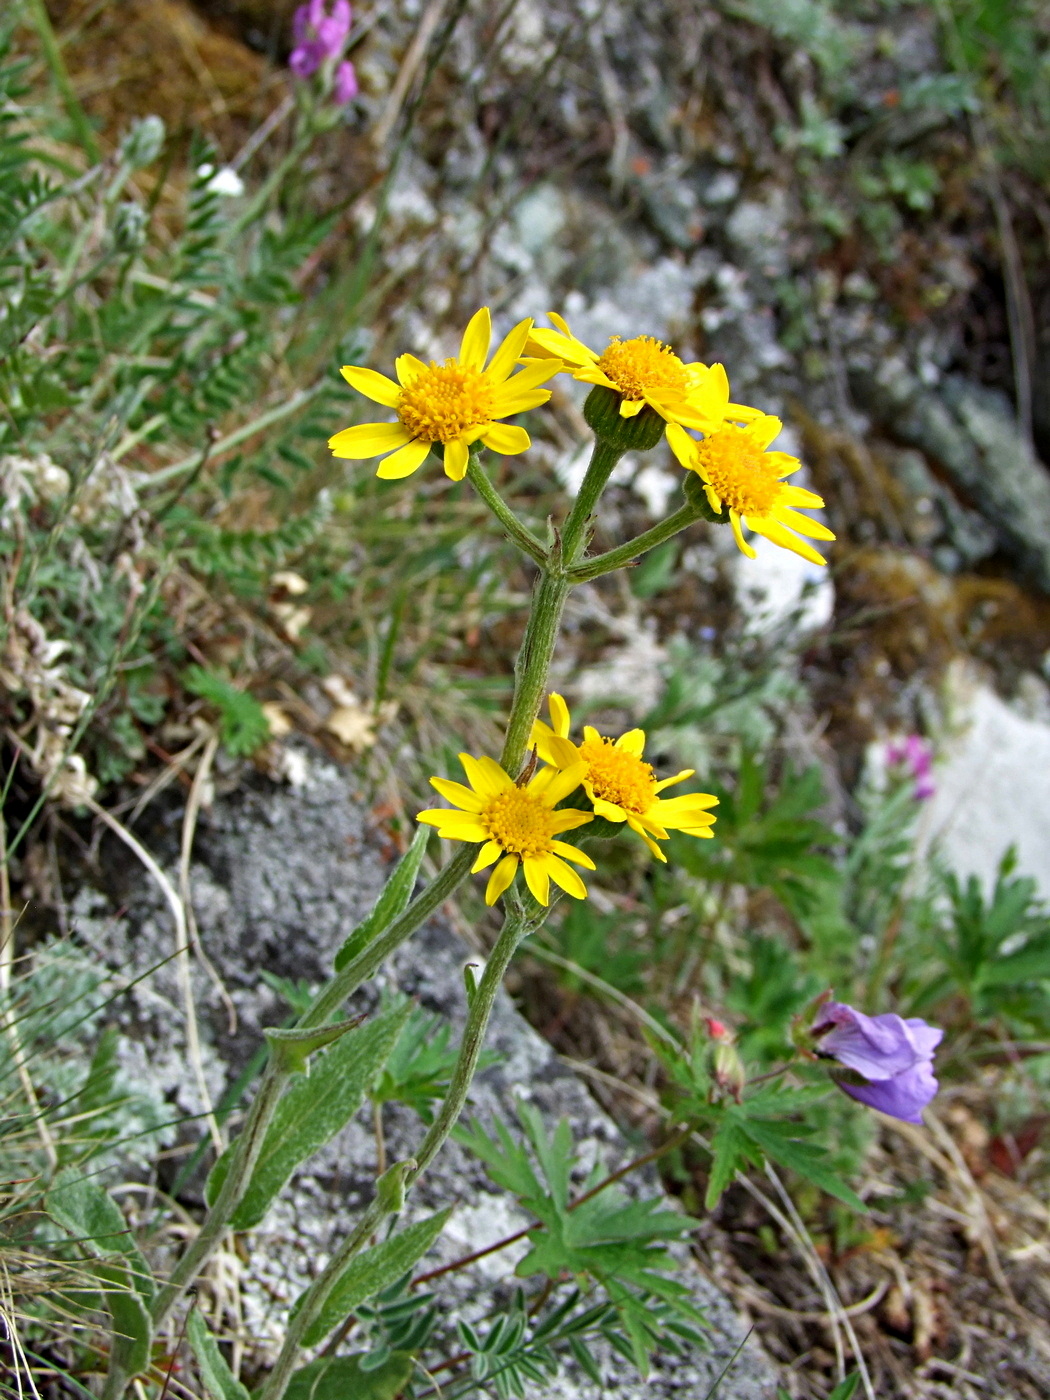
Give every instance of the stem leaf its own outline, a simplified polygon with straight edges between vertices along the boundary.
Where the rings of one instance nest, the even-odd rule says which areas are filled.
[[[408,905],[426,849],[430,833],[430,827],[420,826],[411,844],[400,861],[371,911],[361,924],[351,933],[337,953],[334,962],[335,971],[339,971],[350,962],[377,936],[398,918]]]
[[[331,1288],[316,1319],[307,1329],[301,1343],[309,1347],[317,1344],[357,1306],[407,1273],[430,1248],[440,1233],[451,1212],[451,1208],[446,1208],[408,1227],[353,1259]],[[291,1316],[295,1316],[309,1294],[307,1289],[293,1305]]]
[[[295,1169],[341,1130],[358,1109],[386,1061],[410,1013],[411,1003],[406,1000],[343,1035],[315,1063],[309,1076],[298,1077],[281,1098],[265,1136],[252,1177],[229,1225],[242,1231],[258,1224]],[[225,1180],[233,1149],[232,1143],[213,1166],[206,1187],[206,1199],[213,1205]]]
[[[205,1321],[198,1308],[194,1307],[190,1314],[187,1325],[187,1336],[194,1354],[202,1382],[212,1400],[250,1400],[250,1392],[232,1373]]]

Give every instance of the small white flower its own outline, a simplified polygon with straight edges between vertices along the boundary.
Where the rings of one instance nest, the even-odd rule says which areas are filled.
[[[235,170],[228,166],[220,168],[209,181],[206,188],[211,192],[219,195],[231,197],[239,197],[244,194],[245,189],[244,182]],[[198,173],[203,175],[203,167]]]

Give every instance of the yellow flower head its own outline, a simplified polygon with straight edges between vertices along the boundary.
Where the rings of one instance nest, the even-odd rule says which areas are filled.
[[[364,367],[344,366],[341,372],[348,383],[370,399],[396,412],[397,422],[360,424],[335,433],[328,444],[336,458],[363,459],[387,455],[376,473],[385,480],[409,476],[421,465],[434,443],[444,446],[444,471],[453,480],[462,480],[468,465],[470,445],[479,440],[497,454],[514,455],[529,449],[530,439],[525,429],[496,421],[546,403],[551,393],[538,387],[561,369],[558,362],[533,363],[514,374],[533,324],[531,319],[523,320],[510,331],[486,365],[491,341],[491,318],[487,307],[473,315],[464,333],[458,357],[428,364],[407,353],[395,360],[397,383],[380,373]]]
[[[556,804],[579,786],[584,772],[581,763],[560,772],[544,768],[526,784],[519,787],[497,762],[487,756],[479,759],[464,753],[459,756],[470,786],[437,777],[430,778],[431,785],[460,810],[430,809],[420,812],[415,820],[437,827],[440,835],[448,839],[484,843],[472,868],[475,873],[497,862],[486,887],[485,902],[491,906],[513,881],[521,863],[529,890],[541,904],[548,905],[550,880],[574,897],[584,899],[588,891],[581,877],[566,863],[566,859],[593,871],[594,863],[584,852],[555,838],[594,819],[591,812],[573,809],[556,809]]]
[[[729,381],[722,364],[684,363],[670,347],[650,336],[639,336],[626,340],[615,336],[601,355],[574,337],[565,319],[553,312],[548,315],[558,329],[533,328],[526,344],[526,357],[557,358],[576,380],[612,389],[622,396],[619,411],[624,418],[634,417],[647,405],[667,421],[706,431],[714,430],[728,416],[744,420],[758,416],[760,411],[729,403]]]
[[[698,442],[674,424],[668,428],[667,437],[672,449],[682,466],[697,473],[704,484],[705,492],[712,509],[720,513],[727,505],[736,542],[743,553],[754,559],[756,552],[743,536],[742,525],[814,563],[824,565],[825,558],[800,535],[828,541],[836,538],[824,524],[798,512],[795,507],[824,507],[823,497],[782,480],[802,467],[798,459],[785,453],[766,450],[782,429],[781,419],[765,414],[744,426],[726,423]]]
[[[645,732],[635,728],[614,741],[600,735],[592,726],[584,726],[584,742],[577,746],[568,738],[572,720],[564,698],[553,692],[549,697],[550,725],[537,719],[529,741],[543,760],[565,776],[583,767],[582,782],[595,813],[614,822],[625,822],[638,833],[655,857],[666,863],[666,857],[655,841],[668,839],[669,830],[680,830],[695,837],[711,837],[715,817],[707,810],[717,805],[718,798],[704,793],[686,794],[667,799],[659,797],[661,791],[694,775],[691,768],[659,781],[651,765],[644,761]]]

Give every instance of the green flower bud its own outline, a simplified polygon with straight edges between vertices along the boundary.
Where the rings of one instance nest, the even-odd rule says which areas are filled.
[[[121,142],[120,153],[122,161],[133,169],[142,168],[152,163],[160,153],[165,137],[165,124],[159,116],[151,115],[135,121]]]
[[[585,401],[583,412],[585,420],[599,439],[620,451],[647,451],[656,446],[662,437],[667,424],[647,403],[635,417],[623,417],[619,411],[623,396],[614,390],[601,386],[594,386]]]

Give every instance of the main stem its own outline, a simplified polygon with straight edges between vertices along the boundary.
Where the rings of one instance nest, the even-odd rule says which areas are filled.
[[[522,939],[542,922],[543,912],[538,919],[526,916],[520,909],[510,908],[470,1005],[455,1071],[440,1111],[426,1135],[404,1179],[406,1189],[415,1183],[446,1141],[463,1108],[475,1072],[494,1002],[512,957]],[[305,1336],[321,1314],[328,1296],[350,1261],[367,1242],[386,1217],[395,1212],[377,1196],[309,1290],[291,1322],[277,1360],[259,1396],[259,1400],[282,1400]]]

